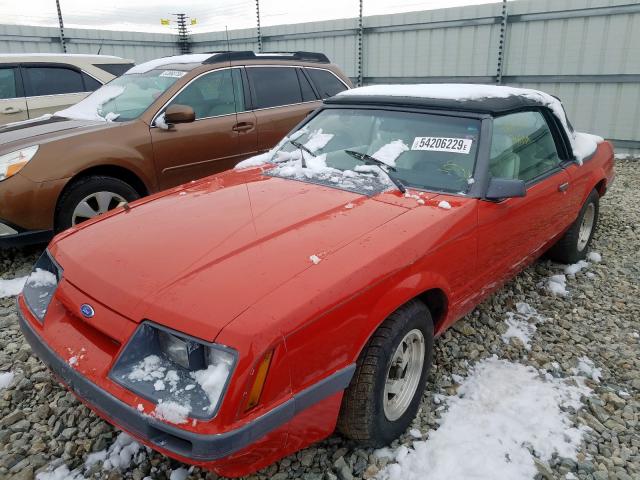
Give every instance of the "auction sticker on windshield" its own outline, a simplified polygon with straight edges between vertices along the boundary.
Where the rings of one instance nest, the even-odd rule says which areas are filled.
[[[411,149],[414,150],[422,150],[446,152],[460,153],[469,154],[473,141],[472,139],[462,138],[436,137],[415,137]]]

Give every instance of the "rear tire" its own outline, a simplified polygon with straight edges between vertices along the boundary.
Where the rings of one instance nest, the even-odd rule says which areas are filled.
[[[575,263],[585,258],[590,244],[597,226],[599,211],[599,193],[594,189],[587,198],[576,220],[567,231],[547,253],[548,258],[560,263],[571,264]]]
[[[391,314],[375,332],[361,353],[356,366],[356,370],[350,384],[344,394],[338,422],[338,430],[346,436],[368,446],[377,447],[389,444],[406,430],[416,415],[423,395],[432,360],[433,350],[433,322],[428,308],[420,301],[412,300]],[[399,359],[405,356],[409,359],[403,368]]]
[[[141,197],[134,188],[125,182],[116,178],[105,176],[90,176],[78,180],[68,187],[59,200],[56,212],[55,225],[56,232],[61,231],[114,208],[123,201],[130,202]]]

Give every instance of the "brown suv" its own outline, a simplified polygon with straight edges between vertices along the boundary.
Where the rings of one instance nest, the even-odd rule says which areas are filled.
[[[113,208],[121,203],[232,167],[241,160],[269,149],[319,104],[320,100],[351,87],[349,79],[322,54],[306,52],[257,54],[253,52],[221,52],[161,58],[135,66],[79,103],[52,115],[0,127],[0,246],[21,245],[46,241],[52,234]]]

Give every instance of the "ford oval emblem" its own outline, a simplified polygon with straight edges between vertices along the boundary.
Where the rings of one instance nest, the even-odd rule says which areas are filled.
[[[95,312],[93,308],[88,304],[85,304],[81,305],[80,310],[83,316],[87,318],[90,318],[94,316]]]

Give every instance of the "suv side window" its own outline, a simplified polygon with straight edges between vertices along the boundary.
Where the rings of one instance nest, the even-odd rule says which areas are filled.
[[[90,92],[94,91],[102,86],[102,84],[98,81],[89,75],[83,72],[82,75],[83,80],[84,84],[84,91],[89,92]]]
[[[235,68],[215,71],[203,75],[193,81],[171,101],[171,104],[186,105],[192,107],[195,113],[196,119],[225,115],[244,111],[245,108],[240,69]]]
[[[26,95],[28,97],[33,96],[63,94],[76,93],[85,91],[83,80],[80,72],[69,68],[61,67],[23,67]]]
[[[18,94],[16,84],[16,68],[0,68],[0,99],[6,99],[17,98]]]
[[[329,71],[320,69],[310,68],[306,68],[307,73],[309,74],[319,93],[322,99],[330,97],[342,91],[347,90],[347,88],[334,74]]]
[[[516,178],[528,182],[558,167],[561,163],[552,134],[542,113],[535,111],[526,111],[494,118],[489,168],[491,173],[494,177],[507,178]]]
[[[296,72],[295,67],[245,67],[255,95],[255,108],[266,108],[294,104],[302,102],[302,96],[301,89]]]

